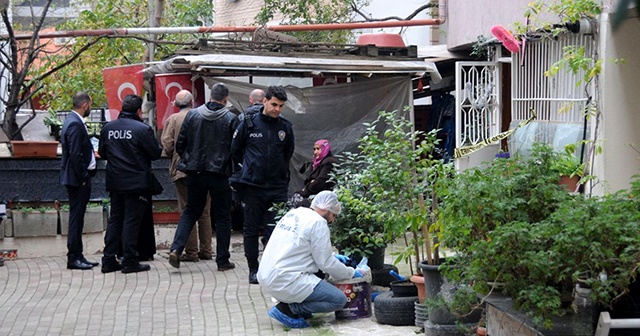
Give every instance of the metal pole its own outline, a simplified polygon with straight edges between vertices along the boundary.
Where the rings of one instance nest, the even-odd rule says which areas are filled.
[[[159,34],[193,34],[222,33],[226,32],[231,33],[252,32],[260,28],[278,32],[305,31],[344,30],[352,30],[372,28],[401,27],[420,26],[439,25],[445,21],[444,19],[421,19],[419,20],[385,21],[377,22],[359,22],[345,23],[323,24],[289,25],[259,26],[221,26],[199,27],[165,27],[143,28],[125,28],[69,31],[60,31],[37,34],[41,38],[77,37],[80,36],[115,36]],[[33,34],[27,33],[23,34],[16,34],[15,39],[19,40],[30,39]],[[0,39],[5,39],[9,37],[5,34],[1,34]]]

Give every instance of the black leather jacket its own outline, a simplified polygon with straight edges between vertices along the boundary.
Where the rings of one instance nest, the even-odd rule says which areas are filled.
[[[222,105],[215,102],[209,102],[188,112],[185,118],[178,136],[175,148],[181,157],[177,169],[186,173],[193,172],[211,172],[230,176],[232,171],[230,148],[233,134],[238,124],[237,117]]]
[[[101,130],[99,146],[99,154],[101,158],[107,160],[106,173],[106,191],[140,193],[150,191],[150,185],[151,161],[159,159],[162,149],[151,127],[144,123],[135,113],[121,112],[117,119],[106,124]]]
[[[289,161],[293,155],[295,143],[293,131],[291,123],[282,117],[273,118],[261,113],[249,114],[246,119],[240,123],[234,136],[232,144],[232,154],[235,161],[242,163],[242,169],[229,180],[234,184],[244,184],[262,188],[287,188],[290,176],[289,169]]]

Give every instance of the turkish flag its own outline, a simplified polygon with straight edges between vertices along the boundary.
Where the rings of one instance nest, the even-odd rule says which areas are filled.
[[[108,120],[116,120],[122,108],[122,101],[124,97],[130,94],[134,94],[142,96],[143,90],[143,70],[144,68],[142,64],[130,65],[106,68],[102,69],[103,79],[109,112],[106,116]]]
[[[204,88],[202,79],[200,77],[193,82],[191,73],[176,73],[174,74],[160,74],[155,76],[156,104],[157,129],[163,129],[164,124],[170,115],[178,112],[179,110],[173,103],[178,92],[184,89],[192,93],[194,100],[194,108],[204,103]]]

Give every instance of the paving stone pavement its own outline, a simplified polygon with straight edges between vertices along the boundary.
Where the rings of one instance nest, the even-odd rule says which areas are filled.
[[[99,266],[89,271],[66,270],[66,257],[61,256],[5,261],[5,266],[0,268],[0,335],[240,335],[383,335],[415,335],[421,332],[416,326],[401,327],[377,324],[374,317],[351,320],[336,320],[334,314],[318,314],[311,320],[312,328],[285,330],[282,325],[268,317],[267,310],[274,304],[269,296],[261,290],[261,286],[248,284],[248,268],[240,246],[236,243],[231,255],[231,260],[236,263],[236,269],[219,273],[214,260],[192,263],[182,262],[179,270],[168,265],[168,251],[159,251],[148,272],[125,274],[119,272],[102,274]],[[100,255],[87,255],[87,259],[100,261]]]

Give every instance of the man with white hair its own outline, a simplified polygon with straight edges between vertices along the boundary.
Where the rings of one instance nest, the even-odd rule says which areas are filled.
[[[311,204],[311,208],[300,207],[289,211],[278,222],[264,251],[257,275],[258,281],[265,291],[280,302],[271,308],[267,314],[289,328],[305,328],[311,326],[305,319],[318,312],[331,312],[343,308],[347,302],[346,297],[342,291],[328,282],[313,274],[321,270],[338,281],[363,276],[363,271],[346,266],[338,260],[332,251],[328,223],[332,223],[341,211],[341,205],[333,191],[322,191],[316,195]]]

